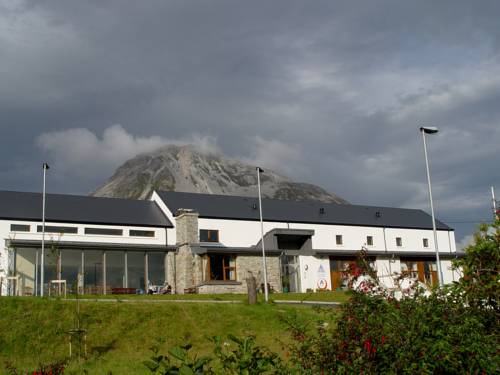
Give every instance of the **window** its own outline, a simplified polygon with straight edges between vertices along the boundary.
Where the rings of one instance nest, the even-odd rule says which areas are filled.
[[[200,237],[200,242],[219,242],[219,231],[217,230],[209,230],[201,229],[199,233]]]
[[[52,233],[67,233],[76,234],[78,233],[78,229],[77,227],[57,226],[45,226],[45,232]],[[42,232],[42,225],[38,225],[37,228],[37,232]]]
[[[338,245],[342,245],[343,243],[342,235],[336,235],[336,244]]]
[[[30,225],[15,224],[11,224],[10,229],[10,231],[15,232],[15,231],[22,232],[30,232]]]
[[[122,236],[123,234],[123,230],[119,229],[103,228],[85,228],[85,231],[84,231],[86,235],[109,235]]]
[[[396,244],[398,247],[402,247],[403,246],[402,243],[402,238],[400,237],[396,237]]]
[[[139,237],[155,237],[155,231],[143,230],[130,230],[129,233],[130,236]]]
[[[236,280],[236,257],[231,255],[224,255],[214,254],[210,256],[209,254],[207,267],[208,271],[207,275],[209,280],[234,281]]]
[[[373,236],[367,236],[366,244],[369,246],[373,246]]]
[[[424,248],[428,248],[429,246],[429,242],[427,238],[423,238],[423,246]]]

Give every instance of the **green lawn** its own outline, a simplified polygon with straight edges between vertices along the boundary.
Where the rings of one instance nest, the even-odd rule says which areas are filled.
[[[323,314],[308,306],[288,306],[269,304],[248,305],[243,303],[233,304],[195,303],[110,303],[101,301],[80,303],[80,308],[88,333],[89,358],[82,364],[71,361],[65,373],[82,373],[85,368],[92,374],[107,374],[110,370],[115,374],[147,374],[141,362],[150,356],[149,347],[160,337],[165,339],[163,350],[175,345],[189,342],[193,344],[193,352],[204,353],[212,350],[207,337],[232,333],[238,335],[253,334],[257,336],[257,342],[279,352],[283,351],[281,343],[289,339],[287,329],[279,317],[294,311],[305,319],[313,322],[321,319]],[[39,363],[48,363],[67,358],[68,352],[67,331],[75,327],[76,305],[74,301],[3,297],[0,301],[0,369],[9,361],[18,369],[31,370]],[[179,296],[128,296],[137,299],[179,298]],[[237,298],[244,300],[244,295],[216,295],[221,299]],[[276,294],[271,297],[278,299],[290,298],[297,299],[295,295]],[[325,298],[341,298],[335,294],[320,293],[313,295]],[[181,298],[210,298],[202,295],[186,295]]]

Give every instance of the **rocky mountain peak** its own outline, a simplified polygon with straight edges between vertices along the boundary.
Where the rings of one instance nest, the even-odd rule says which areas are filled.
[[[108,181],[94,191],[91,195],[95,196],[146,199],[155,189],[160,190],[215,194],[249,196],[257,196],[257,179],[255,167],[215,152],[199,151],[195,145],[168,145],[152,152],[137,155],[118,168]],[[297,200],[314,200],[333,203],[347,204],[345,200],[315,185],[295,182],[273,171],[267,169],[261,176],[261,185],[263,197],[282,199]]]

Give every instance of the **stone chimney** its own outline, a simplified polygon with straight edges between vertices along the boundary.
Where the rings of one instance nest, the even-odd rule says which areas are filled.
[[[192,210],[186,209],[179,209],[176,213],[175,219],[176,223],[176,233],[177,241],[176,245],[178,250],[175,256],[175,263],[176,267],[175,276],[175,292],[179,294],[183,294],[188,290],[196,287],[202,281],[202,263],[199,255],[196,253],[199,247],[198,213]]]
[[[175,219],[176,223],[176,231],[177,245],[178,247],[191,244],[199,244],[198,222],[198,218],[199,214],[193,210],[187,209],[179,209],[176,213]]]

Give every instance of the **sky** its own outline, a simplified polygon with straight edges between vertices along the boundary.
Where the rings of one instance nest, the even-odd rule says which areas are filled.
[[[467,243],[478,222],[492,220],[490,186],[495,186],[500,197],[500,1],[383,1],[205,0],[137,1],[133,0],[29,1],[0,0],[0,190],[41,191],[43,161],[51,164],[47,185],[50,192],[87,194],[103,183],[124,160],[170,143],[198,145],[203,150],[220,153],[281,172],[296,181],[315,183],[355,204],[418,208],[430,211],[420,125],[439,127],[439,133],[427,138],[436,216],[456,229],[458,243]]]

